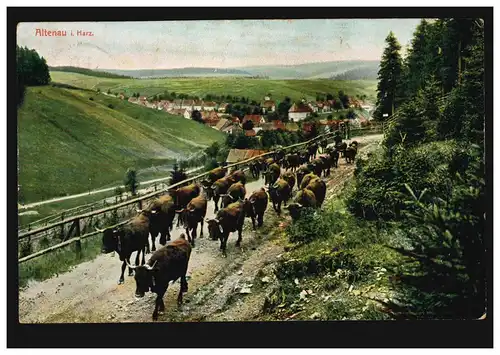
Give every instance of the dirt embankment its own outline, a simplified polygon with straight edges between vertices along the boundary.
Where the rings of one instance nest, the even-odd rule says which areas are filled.
[[[198,237],[196,246],[193,250],[188,270],[188,279],[189,291],[185,294],[184,303],[179,309],[176,305],[176,298],[180,286],[178,282],[170,286],[164,298],[166,309],[165,314],[160,316],[159,321],[246,321],[256,319],[260,313],[265,299],[273,284],[272,264],[284,253],[287,243],[283,233],[284,228],[290,219],[284,210],[279,217],[269,204],[264,221],[264,226],[256,231],[252,230],[250,221],[246,220],[241,249],[235,247],[235,236],[231,235],[228,243],[227,258],[222,258],[219,249],[219,242],[210,240],[204,224],[204,238]],[[156,295],[149,293],[142,299],[134,299],[135,283],[133,277],[126,277],[124,285],[117,285],[120,269],[118,256],[101,255],[92,261],[80,264],[68,272],[42,282],[34,282],[20,292],[19,313],[20,323],[127,322],[150,322]],[[331,176],[327,180],[327,198],[331,198],[341,190],[347,180],[352,176],[355,166],[340,159],[338,169],[332,170]],[[356,138],[360,145],[360,155],[364,155],[381,141],[381,134]],[[247,184],[247,195],[264,185],[261,179]],[[214,216],[213,203],[209,203],[207,218]],[[184,230],[174,229],[171,238],[176,239]]]

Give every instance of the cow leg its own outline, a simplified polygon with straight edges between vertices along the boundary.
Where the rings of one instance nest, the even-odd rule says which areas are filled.
[[[256,230],[255,219],[255,217],[253,216],[251,217],[252,221],[253,230]]]
[[[168,283],[167,286],[163,288],[157,293],[157,297],[155,303],[155,308],[152,317],[153,321],[156,321],[158,318],[159,309],[163,307],[164,310],[163,297],[168,287]]]
[[[215,197],[214,195],[214,199],[213,197],[215,207],[214,212],[215,213],[217,212],[219,208],[218,207],[219,196]]]
[[[145,258],[145,253],[146,255],[145,251],[145,247],[143,247],[142,252],[142,261],[141,265],[144,265],[146,263]]]
[[[257,216],[258,220],[258,227],[261,227],[263,224],[263,215],[265,214],[261,213],[263,214],[260,214]]]
[[[197,222],[194,226],[194,228],[192,230],[192,245],[194,248],[195,244],[195,240],[197,235],[197,230],[198,224]]]
[[[224,233],[221,237],[220,241],[221,241],[220,249],[222,252],[223,257],[225,257],[227,256],[226,251],[227,242],[229,235],[229,233]]]
[[[140,255],[141,249],[139,249],[136,254],[135,263],[135,265],[139,265]],[[129,266],[129,271],[128,276],[133,276],[134,271]],[[130,264],[130,259],[128,259],[128,260]]]
[[[278,202],[277,206],[277,210],[276,210],[278,214],[278,216],[281,212],[281,202],[282,201]]]
[[[149,247],[149,244],[147,244],[146,248],[147,250],[148,255],[150,251],[151,250],[152,252],[156,251],[155,242],[157,236],[157,232],[155,230],[155,232],[150,234],[151,236],[151,249]]]
[[[178,306],[181,306],[183,302],[183,293],[186,293],[188,290],[188,286],[187,282],[186,277],[187,276],[183,275],[180,280],[180,288],[178,296],[177,301]]]
[[[124,282],[124,275],[125,269],[127,265],[126,266],[126,261],[124,260],[122,264],[121,270],[121,274],[119,279],[118,284],[123,284]]]
[[[242,236],[242,231],[243,225],[238,231],[238,238],[235,245],[237,246],[235,247],[239,247],[241,246]]]
[[[203,223],[204,219],[202,218],[200,222],[201,226],[200,231],[200,238],[204,237],[203,236]]]

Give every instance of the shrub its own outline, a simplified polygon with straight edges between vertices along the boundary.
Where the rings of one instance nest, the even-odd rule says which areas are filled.
[[[94,98],[93,97],[89,97],[89,98],[90,101],[94,101]]]
[[[301,218],[288,226],[286,231],[290,241],[293,243],[307,243],[317,239],[321,239],[331,235],[339,230],[335,226],[337,214],[333,211],[323,212],[319,212],[313,209],[303,209],[301,212]]]
[[[107,105],[108,108],[113,109],[114,109],[114,105],[110,103],[110,104]]]

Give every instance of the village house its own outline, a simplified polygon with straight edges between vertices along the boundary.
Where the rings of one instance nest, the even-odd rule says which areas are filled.
[[[214,111],[202,111],[201,114],[204,121],[208,120],[212,121],[216,120],[218,122],[220,118],[219,118],[218,114]]]
[[[245,130],[245,135],[248,137],[255,137],[257,134],[255,130],[253,129],[249,130]]]
[[[273,122],[272,120],[273,128],[276,130],[280,129],[284,131],[286,128],[285,124],[280,120],[274,120]]]
[[[134,97],[129,97],[128,100],[128,102],[133,103],[137,103],[138,99]]]
[[[285,129],[286,131],[295,132],[299,131],[299,127],[297,123],[290,122],[285,124]]]
[[[218,109],[217,109],[219,113],[224,113],[228,105],[227,103],[221,103],[218,107]]]
[[[192,109],[195,110],[202,111],[203,107],[203,102],[200,100],[195,100],[193,104],[193,105]]]
[[[214,111],[216,108],[216,103],[211,101],[206,101],[208,102],[203,102],[203,110],[206,111]]]
[[[289,119],[293,120],[294,122],[303,120],[304,119],[310,115],[313,111],[309,106],[302,104],[297,104],[295,103],[290,107],[289,112]]]
[[[222,131],[226,128],[230,126],[232,124],[230,120],[223,118],[221,118],[214,127],[216,129],[220,131]]]
[[[242,122],[243,124],[247,121],[250,120],[253,122],[254,126],[254,127],[258,127],[262,124],[266,122],[264,118],[264,116],[258,115],[245,115]]]
[[[317,104],[315,103],[317,102],[310,102],[309,104],[308,102],[309,109],[310,107],[312,111],[316,113],[318,112],[319,108]]]
[[[263,154],[267,152],[265,150],[243,149],[231,149],[228,154],[226,161],[229,165],[230,164],[246,160]]]
[[[177,99],[173,101],[171,106],[173,110],[174,109],[181,109],[182,107],[182,101],[184,100]]]
[[[232,124],[226,128],[222,130],[224,132],[230,134],[238,134],[243,132],[243,130],[239,124],[235,123]]]
[[[192,110],[194,105],[195,100],[182,100],[181,107],[181,109],[188,109]]]
[[[262,113],[265,114],[268,112],[275,112],[276,108],[275,102],[271,100],[265,100],[265,101],[261,103]]]

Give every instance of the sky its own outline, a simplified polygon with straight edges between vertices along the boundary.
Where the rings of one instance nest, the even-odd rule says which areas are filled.
[[[413,33],[420,20],[416,19],[315,19],[311,20],[234,20],[135,22],[73,22],[19,23],[17,30],[17,45],[35,49],[46,59],[49,66],[75,66],[93,69],[163,69],[193,67],[231,68],[264,65],[293,65],[307,63],[346,60],[380,60],[383,51],[385,37],[392,30],[402,46],[409,44]],[[67,37],[46,37],[36,36],[36,29],[67,30]],[[94,36],[77,36],[77,30],[92,32]]]

